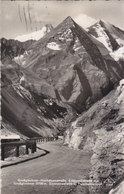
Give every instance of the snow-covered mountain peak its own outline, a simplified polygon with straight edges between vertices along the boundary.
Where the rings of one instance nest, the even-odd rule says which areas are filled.
[[[107,48],[110,53],[111,56],[117,61],[118,61],[120,57],[121,59],[123,55],[124,41],[124,31],[113,25],[108,22],[107,22],[103,20],[99,20],[99,21],[95,23],[95,24],[88,28],[88,30],[89,34],[96,38],[99,41]]]
[[[89,29],[90,34],[91,34],[99,41],[104,44],[106,48],[110,51],[112,51],[112,46],[108,36],[103,26],[104,22],[101,20],[100,20],[96,23],[94,24],[96,25],[91,26]]]
[[[23,42],[24,42],[31,39],[34,40],[39,40],[41,38],[53,29],[52,25],[50,24],[46,24],[48,25],[43,26],[41,30],[35,31],[29,34],[17,36],[15,39],[16,40]]]

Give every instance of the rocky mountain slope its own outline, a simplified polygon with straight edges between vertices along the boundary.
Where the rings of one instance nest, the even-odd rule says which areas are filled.
[[[25,88],[21,82],[23,83],[22,78],[23,74],[20,68],[17,64],[11,64],[13,65],[2,66],[2,75],[1,79],[2,83],[2,93],[1,91],[2,99],[2,112],[3,122],[12,124],[20,134],[30,137],[37,136],[49,136],[56,135],[59,131],[59,129],[57,129],[57,119],[55,122],[54,119],[58,118],[63,118],[63,115],[67,112],[66,108],[65,108],[59,104],[56,103],[55,99],[52,99],[48,96],[43,95],[45,94],[38,95],[35,91],[31,92],[29,87]]]
[[[27,42],[20,42],[16,40],[8,40],[2,39],[2,108],[2,116],[5,120],[5,121],[10,123],[17,128],[19,132],[30,137],[39,135],[46,136],[59,133],[60,129],[68,127],[62,123],[68,123],[77,115],[88,109],[93,104],[107,94],[119,81],[124,76],[123,63],[117,62],[110,56],[109,52],[105,46],[95,38],[87,33],[85,30],[75,23],[71,17],[65,18],[65,20],[39,40],[32,43],[32,39],[28,45]],[[24,48],[23,52],[17,52],[18,48]],[[16,44],[16,52],[12,51]]]
[[[117,61],[121,58],[124,59],[124,31],[111,24],[106,22],[102,20],[99,21],[90,27],[89,26],[88,33],[104,44],[107,49],[108,49],[111,56]]]
[[[30,33],[31,34],[21,35],[19,36],[14,39],[10,39],[8,40],[4,38],[1,38],[1,58],[2,62],[6,64],[10,62],[11,62],[12,59],[15,59],[16,62],[19,63],[18,58],[25,57],[26,57],[28,48],[30,45],[40,39],[48,33],[53,29],[52,25],[48,24],[48,25],[43,26],[41,30]]]
[[[70,129],[67,130],[65,136],[65,144],[72,148],[77,149],[81,149],[85,150],[90,151],[92,150],[93,154],[91,160],[92,168],[90,173],[90,177],[96,180],[102,181],[104,183],[108,178],[108,183],[113,183],[123,178],[124,162],[124,118],[124,80],[121,80],[119,86],[111,92],[101,100],[96,103],[87,111],[86,111],[73,122],[72,123]]]
[[[18,55],[23,55],[24,53],[27,49],[34,41],[32,40],[28,40],[23,43],[20,42],[20,41],[12,39],[8,40],[4,38],[2,38],[1,41],[1,58],[2,62],[6,64],[10,62],[11,62],[11,60],[15,57],[20,56]]]
[[[78,25],[69,17],[49,33],[41,39],[35,43],[30,46],[28,51],[30,51],[25,61],[22,60],[25,74],[29,83],[31,83],[36,90],[40,93],[42,91],[52,97],[56,98],[69,104],[77,110],[80,113],[86,108],[87,104],[91,104],[109,92],[113,85],[119,81],[123,76],[123,66],[113,60],[108,51],[104,46],[104,45],[99,42]]]

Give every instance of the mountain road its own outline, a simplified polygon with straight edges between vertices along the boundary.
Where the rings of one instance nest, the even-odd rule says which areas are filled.
[[[45,142],[38,143],[38,147],[42,147],[41,148],[49,151],[49,153],[48,154],[44,156],[27,162],[12,166],[8,167],[2,169],[2,189],[1,187],[2,194],[30,194],[54,194],[54,193],[58,194],[62,194],[75,193],[75,189],[77,185],[69,185],[69,180],[73,180],[88,179],[88,173],[90,169],[90,161],[91,153],[87,153],[83,151],[79,150],[74,150],[63,145],[63,144],[62,140],[59,140],[55,142]],[[57,181],[57,184],[53,184],[53,180]],[[61,184],[62,182],[63,180],[65,184],[65,185]],[[60,183],[58,184],[59,179]]]

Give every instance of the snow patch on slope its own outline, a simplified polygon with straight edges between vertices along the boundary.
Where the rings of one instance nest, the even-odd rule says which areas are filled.
[[[14,57],[13,61],[17,62],[16,63],[24,65],[23,61],[22,63],[24,56],[25,55],[20,55],[16,57]]]
[[[51,49],[52,50],[61,50],[60,46],[55,42],[51,42],[47,44],[47,48]]]
[[[23,84],[21,83],[25,81],[24,75],[23,75],[20,80],[20,84]]]
[[[111,56],[117,61],[120,59],[124,59],[124,46],[122,47],[121,47],[117,50],[113,52],[110,53]]]
[[[27,56],[31,54],[32,52],[30,49],[29,51],[25,51],[24,54],[18,56],[13,58],[13,62],[14,61],[20,65],[25,66],[26,62],[26,60]]]

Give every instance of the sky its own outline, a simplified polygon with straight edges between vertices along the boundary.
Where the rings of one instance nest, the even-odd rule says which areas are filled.
[[[0,36],[2,37],[9,38],[14,38],[20,35],[31,33],[33,31],[39,30],[46,24],[52,24],[54,28],[56,26],[64,20],[67,16],[71,16],[75,21],[83,27],[85,28],[91,25],[97,21],[98,20],[102,19],[108,22],[113,24],[118,27],[124,30],[124,24],[123,20],[124,16],[124,1],[2,1],[1,4],[1,11],[2,17],[0,17],[1,19],[1,32]]]

